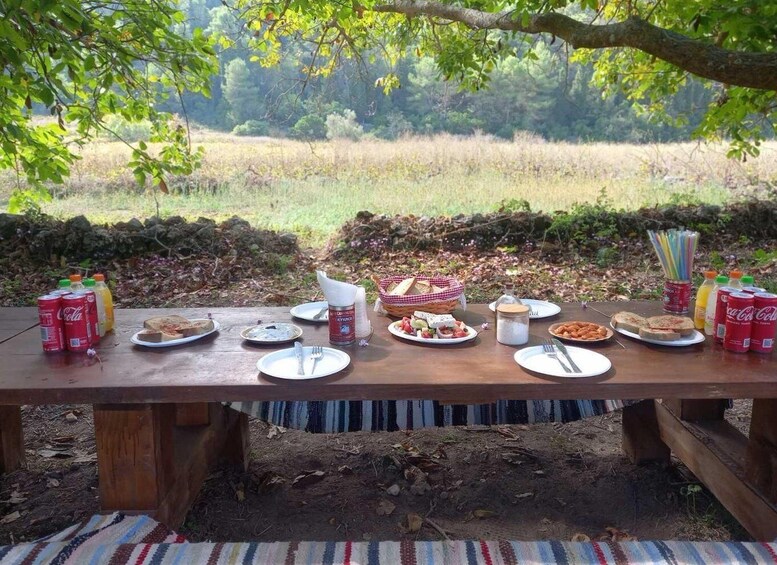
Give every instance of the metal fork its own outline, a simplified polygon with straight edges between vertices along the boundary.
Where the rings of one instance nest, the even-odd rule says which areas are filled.
[[[530,306],[530,317],[535,317],[539,314],[534,306]]]
[[[572,373],[571,369],[559,358],[555,350],[555,347],[552,342],[549,340],[542,344],[543,352],[549,357],[554,359],[558,361],[561,366],[566,373]]]
[[[311,370],[311,374],[314,374],[316,362],[323,357],[323,350],[322,346],[312,346],[311,358],[313,362]]]

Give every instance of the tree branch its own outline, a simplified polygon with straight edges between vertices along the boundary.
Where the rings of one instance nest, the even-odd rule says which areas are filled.
[[[377,12],[404,14],[408,16],[431,16],[459,22],[473,29],[490,29],[533,34],[550,33],[564,40],[575,48],[600,49],[604,48],[629,47],[645,52],[698,76],[726,84],[762,90],[777,90],[777,53],[760,53],[733,51],[656,26],[640,18],[632,16],[621,22],[599,25],[588,24],[555,12],[540,13],[531,16],[526,25],[511,11],[493,13],[447,4],[432,0],[395,0],[374,7]]]

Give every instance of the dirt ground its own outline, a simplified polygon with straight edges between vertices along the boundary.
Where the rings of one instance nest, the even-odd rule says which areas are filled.
[[[315,435],[251,421],[251,467],[246,474],[224,466],[211,474],[180,530],[190,541],[297,540],[361,540],[470,538],[531,539],[571,539],[578,534],[594,538],[640,539],[747,540],[749,536],[682,464],[632,466],[621,451],[620,412],[572,423],[504,426],[491,428],[451,428],[403,432],[328,434]],[[90,406],[27,406],[23,408],[28,467],[0,478],[0,544],[32,540],[59,530],[98,510],[97,469]],[[750,403],[737,401],[726,417],[746,433],[749,423]],[[295,478],[310,471],[321,471],[300,482],[306,486],[292,485]]]

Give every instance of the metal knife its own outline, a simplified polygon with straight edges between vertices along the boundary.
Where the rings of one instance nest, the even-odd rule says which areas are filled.
[[[304,368],[304,351],[302,346],[299,342],[295,342],[294,346],[295,354],[297,360],[298,366],[297,374],[301,375],[305,375]]]
[[[563,343],[556,338],[552,338],[552,341],[554,344],[570,363],[571,367],[574,372],[581,373],[581,369],[577,366],[569,354],[567,349]]]

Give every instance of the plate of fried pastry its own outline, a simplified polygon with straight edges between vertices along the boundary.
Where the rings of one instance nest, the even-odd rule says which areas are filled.
[[[628,337],[656,345],[680,347],[697,344],[705,341],[705,335],[695,329],[693,320],[687,316],[663,315],[646,318],[632,312],[618,312],[612,316],[610,325],[616,331]]]

